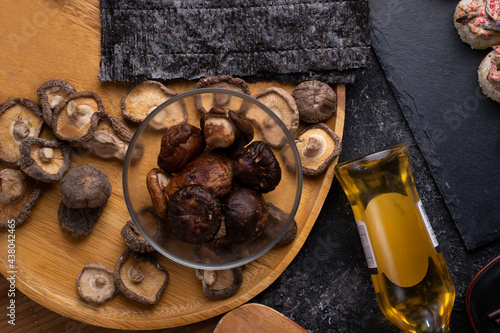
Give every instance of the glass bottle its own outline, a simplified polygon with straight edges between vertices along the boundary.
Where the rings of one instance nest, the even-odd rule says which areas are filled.
[[[447,266],[417,192],[412,175],[408,148],[403,143],[353,160],[338,164],[335,169],[336,175],[351,204],[372,279],[378,303],[385,316],[405,332],[449,332],[449,321],[455,298],[455,288]]]

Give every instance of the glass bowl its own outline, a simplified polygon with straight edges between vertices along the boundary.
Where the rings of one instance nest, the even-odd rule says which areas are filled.
[[[123,193],[128,210],[135,225],[147,241],[162,255],[178,263],[189,267],[203,269],[227,269],[244,265],[260,257],[277,244],[292,223],[300,202],[303,179],[300,158],[292,136],[278,116],[265,105],[248,95],[224,88],[204,88],[190,91],[177,95],[163,103],[150,113],[137,129],[129,145],[123,167]],[[169,118],[179,118],[179,113],[187,112],[187,122],[199,128],[202,115],[201,107],[208,111],[213,105],[220,106],[235,111],[250,120],[254,129],[254,141],[273,142],[269,145],[280,165],[282,175],[281,180],[275,189],[262,195],[269,206],[273,205],[283,212],[282,217],[278,221],[270,219],[263,233],[256,239],[223,249],[216,249],[206,244],[190,244],[179,239],[170,232],[165,233],[162,237],[158,237],[155,223],[151,223],[151,219],[140,213],[144,208],[153,206],[147,187],[146,176],[151,169],[158,168],[157,161],[164,129],[158,129],[160,124],[168,124]],[[168,223],[162,219],[159,223]]]

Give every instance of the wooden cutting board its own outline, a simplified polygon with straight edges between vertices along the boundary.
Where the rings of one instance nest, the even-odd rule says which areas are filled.
[[[124,202],[121,179],[123,165],[117,161],[102,160],[82,151],[74,151],[71,168],[83,165],[95,165],[107,173],[113,186],[112,195],[104,212],[92,233],[83,239],[74,239],[62,230],[58,222],[57,209],[61,200],[59,184],[48,185],[27,222],[15,230],[15,243],[16,287],[27,296],[46,307],[65,316],[98,326],[123,329],[154,329],[184,326],[218,316],[245,303],[261,292],[280,276],[301,248],[315,222],[330,188],[334,175],[333,164],[325,174],[315,178],[305,177],[300,205],[297,213],[298,233],[296,240],[286,247],[274,249],[245,267],[243,285],[235,295],[226,300],[212,301],[205,297],[192,269],[184,267],[165,258],[160,261],[170,273],[170,282],[162,299],[156,306],[146,307],[128,300],[121,295],[99,306],[85,302],[79,296],[76,289],[76,277],[85,263],[100,262],[111,268],[126,247],[119,234],[129,215]],[[56,78],[64,79],[73,84],[78,91],[89,90],[96,92],[103,100],[106,111],[122,119],[120,101],[130,83],[105,83],[98,81],[100,54],[100,17],[98,0],[86,1],[36,1],[20,0],[3,3],[0,13],[0,34],[3,43],[0,52],[0,104],[12,97],[22,97],[37,101],[36,89],[45,81]],[[336,115],[326,122],[342,139],[344,121],[345,85],[336,85],[338,104]],[[8,268],[7,231],[0,229],[0,273],[7,276]],[[252,95],[269,86],[279,86],[291,93],[295,85],[272,82],[259,82],[250,85]],[[195,82],[173,81],[165,84],[179,93],[193,89]],[[54,136],[46,126],[40,136],[49,138]]]

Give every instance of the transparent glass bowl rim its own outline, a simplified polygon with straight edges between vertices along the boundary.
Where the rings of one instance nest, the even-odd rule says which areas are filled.
[[[215,270],[229,269],[242,266],[260,257],[269,251],[282,238],[294,219],[299,206],[302,192],[303,180],[303,176],[299,153],[295,144],[291,145],[296,165],[296,177],[297,187],[293,205],[284,228],[276,238],[268,244],[248,257],[233,261],[219,264],[209,264],[194,262],[183,258],[167,251],[154,240],[149,235],[138,221],[138,216],[134,209],[129,195],[128,182],[128,171],[132,157],[132,151],[142,133],[147,127],[152,118],[163,109],[181,100],[203,94],[228,94],[248,101],[256,105],[267,112],[282,129],[284,134],[287,138],[287,142],[294,143],[295,141],[283,122],[271,109],[261,102],[249,95],[233,90],[222,88],[201,88],[184,92],[176,95],[160,105],[146,117],[146,118],[137,128],[130,142],[124,159],[122,177],[122,183],[123,193],[127,209],[133,222],[143,236],[160,254],[173,261],[182,265],[196,269]]]

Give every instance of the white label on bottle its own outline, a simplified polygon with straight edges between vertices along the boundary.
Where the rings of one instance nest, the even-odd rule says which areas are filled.
[[[367,229],[364,223],[356,220],[356,222],[357,226],[364,252],[368,267],[371,268],[377,268],[377,266],[374,255],[370,240],[368,234]]]
[[[424,209],[422,202],[419,199],[418,206],[419,210],[422,217],[425,223],[425,225],[433,243],[434,247],[437,247],[439,244],[431,225],[428,217]]]

